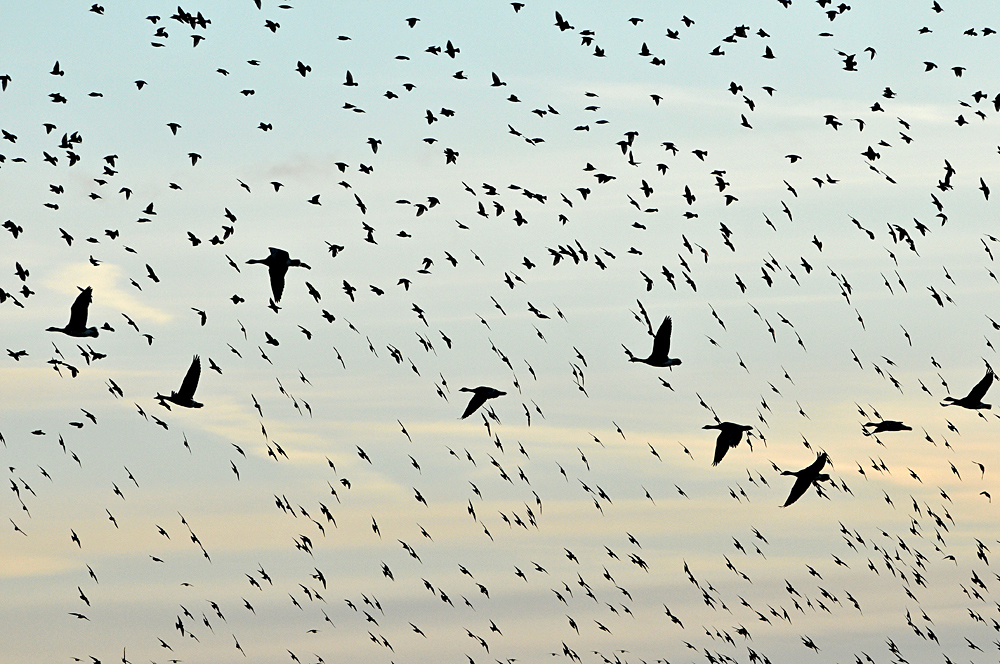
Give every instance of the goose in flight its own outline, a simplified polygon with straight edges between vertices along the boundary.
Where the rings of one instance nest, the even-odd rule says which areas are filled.
[[[70,319],[66,326],[62,328],[54,327],[48,327],[46,331],[60,332],[73,337],[98,337],[99,333],[96,327],[87,327],[88,309],[92,301],[92,287],[83,288],[71,307],[71,312]]]
[[[468,417],[484,404],[487,400],[506,395],[506,392],[501,391],[491,387],[481,386],[474,388],[462,387],[459,391],[474,393],[461,418],[464,419]]]
[[[168,401],[182,407],[189,408],[200,408],[204,405],[192,399],[197,388],[200,377],[201,369],[201,364],[199,356],[195,355],[178,391],[173,392],[168,396],[162,395],[158,393],[155,398],[161,401]]]
[[[669,358],[670,340],[672,329],[672,321],[670,316],[666,316],[658,329],[654,338],[653,348],[651,354],[646,358],[641,358],[634,356],[626,347],[626,353],[628,354],[630,362],[641,362],[656,367],[670,367],[682,364],[679,358]]]
[[[886,432],[909,431],[913,428],[899,421],[884,420],[880,422],[868,422],[863,425],[863,427],[873,427],[870,429],[866,429],[868,435]]]
[[[752,430],[751,426],[738,424],[731,422],[721,422],[716,424],[708,425],[703,426],[703,429],[715,429],[719,430],[714,458],[712,466],[717,466],[721,461],[729,449],[735,448],[741,442],[744,432],[748,432]]]
[[[950,396],[945,397],[941,405],[943,406],[956,405],[964,408],[976,410],[983,409],[991,409],[991,404],[982,403],[983,398],[995,379],[995,375],[991,367],[987,363],[987,370],[985,375],[977,385],[972,388],[968,395],[960,399],[956,399]]]
[[[312,268],[298,259],[292,259],[287,251],[277,248],[269,247],[270,255],[264,259],[249,259],[246,264],[264,264],[268,266],[271,287],[275,302],[279,302],[284,289],[285,276],[289,267],[303,267],[307,269]]]
[[[828,460],[828,456],[825,452],[821,452],[813,463],[805,468],[798,471],[783,471],[781,475],[793,475],[797,478],[792,488],[788,497],[782,507],[786,507],[797,501],[807,490],[812,485],[817,482],[830,480],[829,474],[820,473]]]

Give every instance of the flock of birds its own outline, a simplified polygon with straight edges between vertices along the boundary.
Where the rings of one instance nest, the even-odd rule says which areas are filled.
[[[984,462],[962,457],[990,452],[992,366],[964,397],[953,396],[937,359],[929,358],[945,393],[935,397],[912,358],[914,339],[892,308],[923,312],[910,329],[990,290],[985,276],[927,277],[925,256],[947,247],[1000,285],[990,266],[997,237],[950,192],[970,190],[948,153],[936,186],[892,159],[891,152],[931,139],[932,114],[898,102],[893,80],[865,92],[866,119],[813,113],[810,120],[840,142],[849,126],[865,137],[842,141],[854,161],[842,162],[801,146],[796,152],[672,126],[679,139],[647,143],[681,86],[609,102],[603,119],[599,92],[573,91],[587,105],[571,113],[553,91],[481,65],[490,48],[463,37],[464,23],[401,15],[392,20],[409,37],[433,26],[438,43],[382,66],[427,58],[426,79],[373,93],[375,75],[292,41],[280,42],[285,68],[255,77],[264,60],[246,59],[242,99],[344,70],[343,143],[355,151],[322,169],[341,189],[304,194],[316,181],[287,165],[228,162],[212,145],[167,149],[175,168],[130,182],[127,163],[144,146],[126,138],[103,159],[89,154],[88,103],[122,102],[117,94],[48,92],[42,103],[19,92],[37,61],[0,74],[0,102],[15,99],[28,110],[1,119],[0,185],[9,204],[2,254],[14,270],[0,280],[0,311],[8,355],[0,428],[10,491],[0,557],[66,560],[59,573],[26,572],[33,590],[70,586],[43,621],[12,599],[6,617],[33,640],[17,647],[17,657],[79,662],[292,661],[497,661],[769,663],[773,661],[981,662],[1000,651],[1000,600],[991,595],[992,501]],[[788,25],[822,25],[817,41],[855,44],[859,8],[826,0],[760,0],[778,25],[738,25],[720,36],[702,32],[721,19],[695,2],[680,16],[625,16],[599,29],[578,29],[572,12],[516,2],[481,10],[549,40],[584,73],[596,57],[617,63],[587,81],[596,88],[637,62],[619,42],[635,41],[639,59],[666,82],[689,62],[712,68],[725,56],[747,79],[745,44],[758,37],[769,77],[761,100],[735,80],[710,94],[728,132],[766,128],[794,80],[772,68],[794,58],[780,38]],[[220,17],[180,8],[142,17],[137,8],[99,3],[66,14],[99,34],[112,18],[144,34],[143,48],[198,51],[175,62],[226,82],[236,74],[231,51],[213,50]],[[831,231],[833,192],[850,186],[915,190],[940,228],[879,208]],[[796,385],[792,372],[834,390],[843,365],[865,376],[849,379],[888,406],[852,404],[863,421],[850,444],[832,439],[842,430],[815,424],[796,396],[832,401],[816,408],[843,420],[843,398]],[[255,0],[227,8],[224,18],[275,43],[304,10]],[[954,32],[937,1],[910,7],[923,26],[910,37],[981,40],[996,34],[989,26]],[[221,230],[181,230],[178,201],[187,188],[225,211]],[[977,90],[960,101],[952,132],[1000,114],[1000,96]],[[244,525],[205,532],[220,485],[240,496]],[[898,46],[830,50],[829,62],[850,78]],[[717,155],[741,141],[772,152],[781,168],[726,165]],[[635,355],[604,319],[635,320],[653,343],[647,357]],[[666,315],[656,330],[646,310],[605,304],[620,292],[655,298]],[[890,451],[881,435],[911,433],[918,418],[927,447]],[[67,324],[42,328],[39,316],[52,316],[62,288],[75,288]],[[36,422],[39,412],[62,412],[67,398],[80,398],[86,421]],[[156,608],[134,605],[136,567],[156,584]],[[86,205],[105,205],[100,217],[131,225],[93,237]],[[367,184],[412,152],[424,171]],[[166,448],[139,452],[109,440],[133,435],[137,428]],[[781,460],[797,459],[800,442],[813,460],[797,471],[761,461],[761,446]],[[186,136],[201,119],[197,113],[157,128],[171,141]],[[58,83],[85,75],[62,55],[43,75]],[[466,184],[509,177],[538,161],[537,184]],[[863,354],[841,347],[847,334],[833,320],[860,324]],[[267,222],[261,191],[282,198],[282,227]],[[142,95],[170,85],[150,70],[128,93]],[[134,345],[102,315],[135,305],[120,315],[139,337]],[[881,243],[882,254],[859,268],[853,243]],[[37,297],[44,271],[78,280]],[[955,79],[989,80],[991,69],[951,66]],[[389,140],[410,122],[443,135]],[[967,366],[979,355],[965,337],[949,351]],[[486,94],[515,110],[494,115],[471,102]],[[724,421],[696,388],[744,414]],[[185,311],[186,323],[156,326],[155,310]],[[433,108],[406,99],[419,87],[435,88]],[[906,283],[917,278],[936,278],[919,302]],[[477,116],[471,137],[441,127]],[[988,166],[971,189],[989,205]],[[572,140],[595,151],[583,159],[559,151]],[[82,452],[92,428],[102,432],[103,451]],[[333,92],[305,90],[302,103],[318,107]],[[279,118],[269,117],[253,130],[281,136]],[[962,480],[962,466],[980,471],[978,493]],[[152,523],[177,500],[175,526]],[[381,121],[385,139],[351,133]],[[582,186],[553,193],[553,174]],[[564,301],[537,308],[522,292]],[[935,402],[916,403],[904,389],[916,386]],[[886,234],[857,219],[890,218]],[[67,359],[64,337],[79,350],[85,364]],[[123,62],[101,64],[120,85]],[[219,378],[204,387],[202,355]],[[139,275],[120,290],[114,269]],[[138,194],[163,196],[142,208],[130,202]],[[910,64],[926,76],[939,66],[919,59]],[[693,402],[713,419],[697,429]],[[751,182],[781,171],[780,187]],[[683,361],[671,354],[675,318]],[[608,434],[589,430],[612,411]],[[975,413],[952,423],[950,405]],[[792,323],[796,310],[823,322]],[[752,455],[725,458],[745,441]],[[654,146],[664,162],[641,165]],[[415,224],[386,238],[389,223]],[[911,423],[880,416],[892,407]],[[34,113],[58,108],[58,123]],[[664,443],[657,427],[684,438]],[[684,48],[718,37],[713,49]],[[320,291],[343,291],[336,306]],[[646,73],[631,82],[655,90]]]

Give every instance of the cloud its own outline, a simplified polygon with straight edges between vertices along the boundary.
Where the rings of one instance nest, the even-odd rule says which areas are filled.
[[[0,570],[0,578],[18,578],[38,576],[49,576],[75,569],[80,568],[80,564],[75,562],[69,558],[46,556],[12,555],[4,555],[4,564]]]
[[[94,301],[92,305],[91,312],[106,308],[129,312],[129,316],[139,320],[144,320],[162,324],[170,322],[173,318],[171,314],[138,301],[123,285],[125,280],[122,269],[117,265],[105,262],[96,268],[86,263],[73,263],[62,266],[52,273],[44,285],[56,291],[76,295],[77,287],[84,283],[94,288]]]

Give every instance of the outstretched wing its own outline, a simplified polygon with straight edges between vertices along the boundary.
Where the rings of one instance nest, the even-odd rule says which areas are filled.
[[[285,283],[285,277],[288,268],[286,264],[276,265],[269,265],[269,274],[271,287],[275,302],[280,302]]]
[[[87,287],[79,294],[71,307],[71,315],[67,328],[74,329],[86,329],[89,305],[92,301],[92,287]]]
[[[797,501],[819,477],[820,472],[828,461],[828,456],[825,452],[818,455],[817,459],[811,464],[797,473],[797,478],[787,499],[782,507],[786,507]]]
[[[479,392],[475,392],[472,397],[466,409],[460,419],[464,419],[469,416],[485,403],[487,399],[486,395]]]
[[[736,446],[731,444],[732,436],[723,431],[719,435],[717,439],[714,458],[712,466],[717,466],[725,456],[729,449]]]
[[[824,451],[818,455],[816,460],[801,472],[810,476],[811,477],[817,477],[827,462],[829,457]]]
[[[781,507],[786,507],[797,501],[807,490],[812,483],[810,477],[798,476],[787,499]]]
[[[654,338],[653,350],[653,354],[657,356],[668,357],[670,346],[670,340],[672,329],[672,321],[670,316],[666,316],[659,328]]]
[[[199,356],[195,355],[191,364],[184,378],[180,388],[177,394],[178,398],[185,400],[191,400],[197,388],[200,377],[201,369],[201,365]]]
[[[987,366],[987,370],[986,374],[976,386],[975,385],[965,399],[972,401],[981,402],[983,398],[995,379],[995,375],[991,367]]]

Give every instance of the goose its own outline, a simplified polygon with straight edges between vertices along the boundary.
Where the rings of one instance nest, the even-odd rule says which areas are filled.
[[[702,426],[705,429],[716,429],[720,431],[717,439],[715,453],[712,466],[717,466],[721,461],[729,449],[735,448],[741,442],[744,432],[748,432],[752,430],[751,426],[738,424],[731,422],[720,422],[716,424]]]
[[[168,396],[162,395],[158,393],[155,397],[163,404],[163,401],[168,401],[182,407],[189,408],[201,408],[203,404],[192,400],[200,378],[201,366],[199,355],[195,355],[178,391],[173,392]]]
[[[491,387],[485,386],[481,386],[474,388],[463,387],[458,391],[474,393],[469,403],[460,419],[466,419],[489,399],[491,399],[506,395],[506,392],[501,391]]]
[[[263,259],[249,259],[246,264],[264,264],[268,266],[271,287],[275,302],[280,302],[284,287],[285,276],[289,267],[303,267],[307,269],[312,268],[298,259],[292,259],[287,251],[277,248],[269,247],[270,255]]]
[[[69,336],[76,337],[98,337],[99,333],[96,327],[87,327],[88,310],[89,306],[92,301],[92,287],[83,288],[71,307],[71,313],[70,320],[64,328],[50,327],[45,331],[61,332]]]
[[[641,362],[656,367],[672,367],[681,364],[681,360],[677,358],[669,358],[670,338],[672,330],[672,321],[670,316],[666,316],[656,333],[651,354],[646,358],[641,358],[634,356],[631,352],[626,349],[630,362]]]
[[[817,482],[830,480],[829,474],[820,473],[828,460],[828,456],[825,452],[821,452],[813,463],[805,468],[798,471],[783,471],[781,475],[791,475],[797,478],[792,488],[788,497],[782,507],[786,507],[794,503],[803,495],[810,486]]]
[[[885,420],[879,422],[868,422],[863,425],[863,427],[874,427],[867,431],[867,435],[875,434],[885,432],[909,431],[913,428],[899,421]]]
[[[950,396],[945,397],[941,405],[944,406],[954,405],[969,409],[977,410],[982,409],[991,409],[991,404],[982,403],[983,398],[995,379],[995,375],[991,367],[987,363],[987,372],[980,382],[975,385],[966,396],[960,399],[956,399]]]

